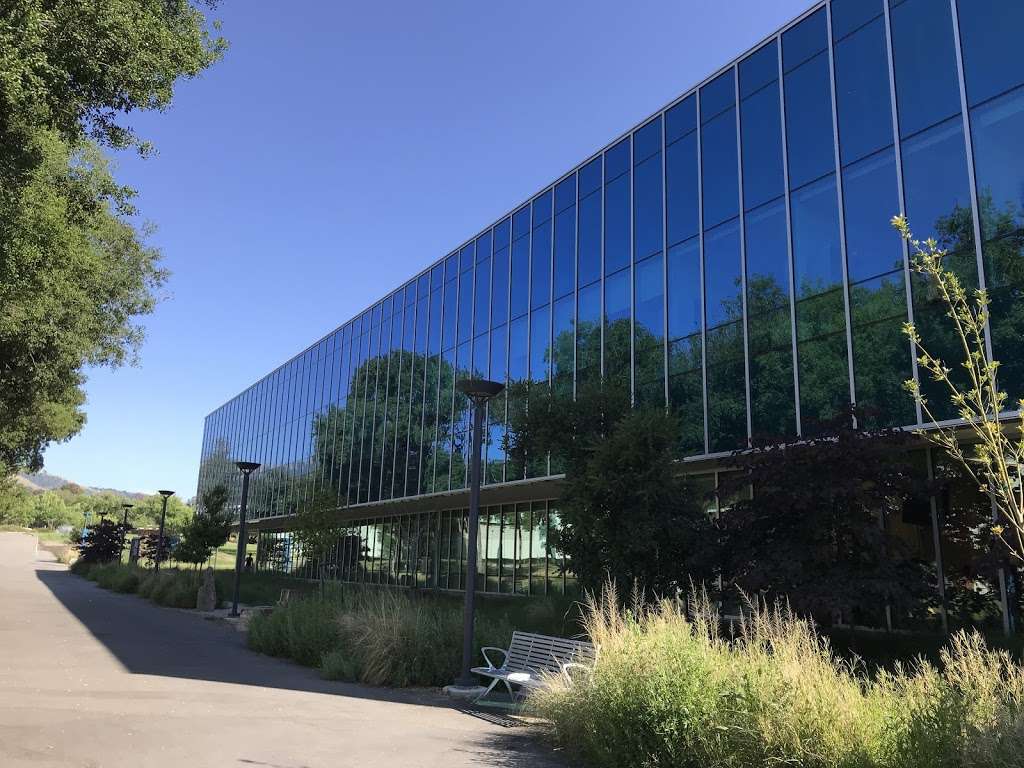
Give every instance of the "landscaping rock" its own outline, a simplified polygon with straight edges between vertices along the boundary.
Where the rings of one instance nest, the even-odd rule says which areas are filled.
[[[203,571],[202,581],[197,594],[197,610],[202,611],[209,612],[214,610],[217,606],[216,588],[214,578],[214,572],[210,567]]]

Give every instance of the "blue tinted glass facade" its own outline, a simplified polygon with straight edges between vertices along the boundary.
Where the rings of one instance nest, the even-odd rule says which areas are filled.
[[[1020,0],[831,0],[817,5],[426,268],[400,287],[206,417],[199,489],[220,481],[239,486],[231,460],[259,460],[250,507],[258,520],[281,519],[323,494],[354,508],[465,489],[469,415],[454,381],[472,374],[509,382],[528,379],[567,392],[603,378],[630,388],[636,403],[672,406],[684,424],[679,455],[693,461],[741,448],[763,438],[813,433],[817,424],[857,404],[875,425],[912,426],[921,419],[900,383],[916,374],[913,354],[899,326],[912,319],[942,353],[944,319],[933,298],[910,278],[906,250],[887,222],[903,210],[918,236],[937,236],[951,251],[951,263],[969,284],[987,286],[992,296],[992,345],[1011,401],[1024,394],[1024,313],[1020,297],[1024,288],[1024,65],[1013,44],[1024,19]],[[559,471],[547,458],[513,468],[500,448],[510,404],[504,394],[488,406],[485,482],[495,488]],[[531,525],[514,506],[494,512],[497,553]],[[493,584],[529,585],[513,564],[506,574],[498,553]],[[449,544],[455,516],[429,529]]]

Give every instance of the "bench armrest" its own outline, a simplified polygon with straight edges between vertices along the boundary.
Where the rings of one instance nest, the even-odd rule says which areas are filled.
[[[593,668],[589,665],[577,662],[560,663],[560,671],[567,683],[571,686],[574,682],[574,674],[569,670],[576,669],[583,670],[584,676],[588,677],[593,674]]]
[[[486,662],[491,669],[500,669],[501,667],[495,664],[488,655],[488,651],[495,651],[501,653],[503,656],[502,667],[507,660],[508,654],[506,649],[495,647],[481,647],[481,652]]]

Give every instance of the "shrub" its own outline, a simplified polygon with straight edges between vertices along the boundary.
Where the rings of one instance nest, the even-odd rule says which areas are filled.
[[[272,614],[255,616],[249,626],[249,645],[254,649],[270,655],[287,657],[306,665],[319,667],[323,677],[389,686],[435,686],[449,683],[457,674],[461,665],[462,603],[449,596],[426,595],[404,590],[346,585],[331,585],[324,599],[310,597],[280,606]],[[505,606],[518,608],[522,601],[511,601],[498,607],[483,608],[477,614],[476,645],[506,645],[514,628],[525,628],[511,622]],[[537,606],[528,611],[548,622],[554,621],[551,610]]]
[[[718,618],[705,599],[686,606],[674,600],[624,610],[608,588],[600,599],[588,598],[584,623],[600,651],[593,674],[578,677],[572,685],[558,678],[529,698],[529,710],[549,721],[554,736],[592,766],[750,766],[789,765],[814,767],[879,768],[1018,766],[1024,741],[1024,671],[1004,653],[988,651],[979,635],[957,634],[943,653],[941,669],[923,662],[869,677],[860,665],[840,660],[811,625],[782,608],[755,608],[734,639],[720,637]]]

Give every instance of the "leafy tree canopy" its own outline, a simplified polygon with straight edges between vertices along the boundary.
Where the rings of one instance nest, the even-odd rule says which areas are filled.
[[[111,0],[106,2],[15,0],[0,7],[0,308],[0,475],[19,468],[39,469],[45,444],[74,436],[83,426],[83,366],[115,365],[134,360],[143,332],[134,319],[151,311],[166,273],[158,266],[159,252],[145,243],[147,232],[132,225],[134,191],[115,182],[100,148],[148,147],[118,120],[135,109],[162,109],[169,106],[177,80],[196,75],[222,55],[225,43],[212,35],[202,10],[184,0]]]

